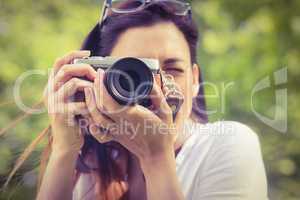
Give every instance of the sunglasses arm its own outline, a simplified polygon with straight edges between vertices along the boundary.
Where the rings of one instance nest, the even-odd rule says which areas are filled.
[[[111,4],[111,0],[104,0],[103,3],[102,7],[99,21],[101,27],[102,25],[102,23],[105,17],[106,17],[105,14],[106,16],[107,7]]]

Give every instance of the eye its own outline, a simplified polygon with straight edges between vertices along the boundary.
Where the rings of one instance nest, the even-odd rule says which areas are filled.
[[[180,68],[176,67],[168,67],[163,70],[167,73],[169,73],[173,75],[179,75],[184,73],[184,70]]]

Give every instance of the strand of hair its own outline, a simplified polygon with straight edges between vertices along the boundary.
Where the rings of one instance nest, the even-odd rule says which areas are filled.
[[[37,138],[33,140],[29,146],[27,147],[17,160],[14,166],[14,167],[10,173],[3,187],[4,191],[6,189],[10,181],[15,174],[16,172],[22,165],[27,159],[35,148],[44,137],[46,136],[50,129],[50,126],[48,126],[39,134]]]
[[[16,124],[20,122],[31,115],[31,113],[26,113],[19,115],[19,116],[5,127],[0,130],[0,137],[4,135],[8,130],[16,126]],[[39,101],[39,102],[35,104],[32,108],[37,108],[41,106],[43,104],[42,101]]]

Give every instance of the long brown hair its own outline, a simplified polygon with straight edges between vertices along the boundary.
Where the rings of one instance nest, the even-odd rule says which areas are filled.
[[[197,57],[198,29],[193,19],[181,16],[177,16],[173,14],[166,4],[157,2],[142,10],[135,13],[125,14],[115,14],[111,13],[105,21],[101,31],[98,22],[96,25],[88,35],[84,41],[81,48],[83,50],[90,50],[92,56],[108,56],[117,42],[117,40],[122,33],[128,29],[133,27],[150,26],[165,21],[174,23],[177,27],[184,35],[188,43],[190,51],[192,63],[197,63]],[[87,134],[84,139],[84,143],[76,166],[77,178],[83,173],[91,173],[100,178],[102,190],[101,199],[107,199],[107,186],[113,181],[120,181],[122,178],[119,172],[118,166],[114,164],[109,152],[107,144],[102,144],[92,137]],[[48,143],[41,155],[40,172],[38,187],[39,188],[51,151],[52,136],[51,135],[50,127],[48,127],[29,146],[25,152],[21,155],[8,179],[7,183],[16,171],[28,156],[29,152],[33,151],[34,147],[44,136],[48,135]],[[200,85],[197,97],[193,101],[192,116],[195,121],[203,123],[209,121],[205,112],[206,108],[202,83],[201,74],[199,80]],[[84,162],[86,154],[92,150],[99,161],[99,167],[97,170],[93,170]],[[121,199],[128,199],[128,194],[125,194]],[[127,151],[129,158],[131,153]],[[122,5],[126,7],[131,5]]]

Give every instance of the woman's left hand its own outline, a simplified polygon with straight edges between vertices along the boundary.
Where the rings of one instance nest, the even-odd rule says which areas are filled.
[[[150,96],[153,106],[151,110],[142,106],[137,104],[129,106],[121,105],[114,100],[107,91],[103,83],[104,71],[99,68],[94,84],[93,91],[90,87],[85,89],[86,103],[94,123],[93,128],[89,129],[92,135],[101,142],[106,133],[107,134],[122,145],[127,148],[130,152],[135,154],[139,159],[141,163],[146,159],[152,160],[163,155],[173,153],[174,155],[174,145],[177,134],[176,122],[181,116],[180,110],[177,114],[176,121],[173,122],[172,111],[165,99],[164,95],[155,79]],[[103,131],[104,128],[110,131]]]

